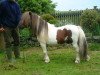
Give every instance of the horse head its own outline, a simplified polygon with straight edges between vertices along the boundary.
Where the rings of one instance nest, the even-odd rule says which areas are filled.
[[[43,29],[48,29],[48,26],[46,21],[44,20],[38,15],[37,14],[30,11],[26,11],[28,12],[23,13],[21,19],[19,23],[19,27],[22,28],[29,27],[32,31],[32,33],[36,34],[34,35],[39,35]]]
[[[18,26],[21,28],[29,27],[30,23],[31,25],[30,21],[31,23],[31,18],[29,17],[33,14],[32,13],[31,11],[26,11],[28,12],[23,13],[21,17],[21,19]]]

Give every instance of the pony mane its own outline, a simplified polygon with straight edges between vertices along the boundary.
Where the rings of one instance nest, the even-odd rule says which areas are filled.
[[[48,35],[48,23],[44,20],[38,15],[35,13],[30,12],[29,14],[30,14],[31,23],[31,27],[33,31],[33,33],[37,36],[45,35],[46,36],[42,38],[46,38],[47,41]]]

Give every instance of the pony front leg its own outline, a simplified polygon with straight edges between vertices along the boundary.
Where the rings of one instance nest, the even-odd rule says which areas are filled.
[[[78,51],[77,50],[76,57],[75,63],[80,63],[80,56]]]
[[[49,57],[47,52],[46,45],[45,43],[40,43],[41,46],[43,50],[44,54],[44,59],[46,63],[49,63],[50,61]]]
[[[76,44],[72,45],[75,47],[76,51],[76,58],[75,63],[80,63],[80,57],[79,50],[79,46]]]
[[[88,54],[86,60],[89,61],[90,60],[90,56]]]

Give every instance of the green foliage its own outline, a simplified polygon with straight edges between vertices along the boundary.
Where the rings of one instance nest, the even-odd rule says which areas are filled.
[[[96,32],[99,36],[100,34],[100,13],[99,13],[96,18],[97,24],[95,32],[96,35]]]
[[[23,30],[20,30],[20,36],[22,37],[26,37],[30,35],[29,30],[28,28],[24,28]]]
[[[33,36],[29,28],[25,28],[21,30],[20,31],[20,46],[22,49],[31,48],[29,47],[34,47],[35,46],[36,47],[40,45],[38,42],[36,37],[33,37]]]
[[[42,17],[43,19],[52,24],[56,24],[58,22],[52,15],[48,14],[43,14]]]
[[[18,0],[18,2],[20,5],[22,12],[29,11],[30,11],[40,14],[46,13],[50,13],[54,12],[54,7],[55,9],[56,4],[52,3],[52,1],[50,0]]]
[[[97,16],[100,16],[100,14],[95,10],[86,10],[82,13],[81,20],[81,24],[86,31],[91,32],[92,32],[93,35],[98,35],[100,33],[99,28],[100,30],[100,17]]]
[[[22,29],[24,30],[20,30],[20,46],[23,48],[28,48],[29,46],[27,39],[29,38],[30,34],[29,29],[27,28]]]

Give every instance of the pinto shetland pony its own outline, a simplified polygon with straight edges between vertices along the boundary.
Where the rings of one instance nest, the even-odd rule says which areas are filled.
[[[72,25],[67,25],[59,27],[55,27],[54,25],[47,22],[41,18],[41,17],[34,13],[30,12],[27,12],[23,13],[23,14],[19,24],[21,28],[22,27],[30,27],[31,30],[33,35],[34,35],[38,38],[37,39],[39,42],[43,50],[44,54],[44,59],[46,63],[50,62],[50,60],[47,52],[46,45],[47,44],[63,44],[65,43],[74,45],[72,46],[75,47],[76,51],[76,58],[75,63],[79,63],[80,62],[80,58],[82,57],[88,61],[89,61],[90,58],[87,52],[87,43],[86,38],[84,32],[80,26]]]

